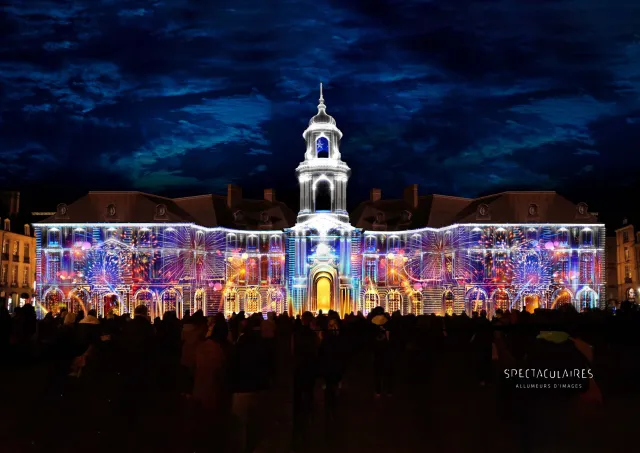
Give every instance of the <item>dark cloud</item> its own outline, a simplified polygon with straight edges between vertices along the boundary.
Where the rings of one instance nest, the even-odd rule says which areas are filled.
[[[424,191],[470,196],[507,188],[553,189],[597,198],[596,183],[628,183],[618,175],[621,158],[628,169],[637,166],[640,111],[640,4],[621,0],[488,1],[454,0],[281,1],[277,2],[239,1],[29,0],[9,0],[0,19],[0,153],[8,171],[2,175],[2,184],[37,186],[56,182],[60,198],[95,188],[138,189],[176,195],[223,190],[226,182],[240,183],[251,191],[267,185],[295,193],[294,169],[305,151],[301,134],[317,103],[317,83],[323,81],[329,111],[345,134],[342,154],[353,170],[351,199],[363,196],[372,184],[382,187],[385,193],[398,193],[405,184],[417,182]]]

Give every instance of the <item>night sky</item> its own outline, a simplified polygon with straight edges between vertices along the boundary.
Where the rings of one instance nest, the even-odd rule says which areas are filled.
[[[140,190],[171,196],[224,192],[229,181],[242,185],[247,196],[260,196],[263,187],[276,187],[279,197],[297,202],[297,187],[294,170],[304,154],[303,129],[316,111],[319,81],[324,83],[327,109],[343,132],[342,155],[353,171],[348,192],[351,206],[366,197],[371,187],[382,187],[383,196],[399,196],[404,186],[418,182],[421,193],[473,196],[510,189],[558,190],[575,201],[585,201],[609,223],[617,226],[623,214],[634,206],[640,151],[640,2],[629,0],[528,0],[302,1],[250,0],[83,1],[9,0],[0,17],[0,183],[38,197],[38,209],[53,209],[58,202],[69,202],[89,190]]]

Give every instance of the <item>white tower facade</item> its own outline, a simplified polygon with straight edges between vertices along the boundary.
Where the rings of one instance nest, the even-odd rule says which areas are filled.
[[[303,136],[306,142],[305,160],[299,164],[296,170],[300,189],[300,209],[297,220],[300,224],[319,214],[332,217],[341,222],[349,222],[346,197],[347,185],[350,174],[350,168],[341,160],[340,143],[343,134],[337,127],[335,119],[327,114],[322,91],[322,84],[320,84],[320,96],[317,115],[311,118],[308,128],[304,131]]]

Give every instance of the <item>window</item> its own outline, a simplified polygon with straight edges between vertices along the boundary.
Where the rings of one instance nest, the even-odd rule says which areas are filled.
[[[506,230],[502,228],[500,228],[496,230],[495,237],[495,247],[498,248],[505,248],[507,245],[507,237]]]
[[[73,246],[77,247],[81,247],[86,240],[86,231],[82,229],[75,229],[73,233]]]
[[[534,245],[530,243],[538,240],[538,233],[536,229],[531,228],[527,230],[526,235],[526,240],[529,244],[530,245]]]
[[[558,238],[559,246],[562,247],[567,247],[569,244],[569,231],[565,229],[558,231]]]
[[[496,278],[498,282],[503,282],[507,281],[507,253],[496,253],[495,258],[495,262]]]
[[[375,252],[376,250],[376,237],[374,236],[367,236],[365,239],[365,251],[368,252]]]
[[[3,283],[1,284],[6,285],[8,276],[8,264],[3,264],[2,267],[2,269],[0,273],[0,283]]]
[[[15,264],[12,268],[11,281],[11,285],[17,286],[18,280],[18,266],[16,265]]]
[[[240,311],[238,302],[237,291],[232,288],[225,291],[224,302],[224,309],[225,315],[228,319],[233,313],[237,313]]]
[[[625,265],[625,279],[630,279],[632,278],[630,265],[626,264],[628,265]]]
[[[281,251],[281,237],[279,236],[272,236],[270,239],[270,247],[271,251]]]
[[[48,231],[48,246],[51,247],[59,246],[60,244],[60,231],[56,229],[55,229]]]
[[[147,229],[141,229],[138,234],[138,246],[146,247],[150,246],[151,242],[151,231]],[[110,233],[113,230],[109,230]]]
[[[391,259],[387,259],[387,281],[389,285],[399,285],[401,280],[400,271],[401,267],[400,262],[403,261],[399,258],[395,257]]]
[[[593,232],[589,229],[584,229],[581,234],[582,238],[582,245],[586,247],[589,247],[593,245]]]
[[[235,234],[229,234],[227,237],[227,250],[230,251],[237,249],[237,238]]]
[[[471,247],[480,247],[482,244],[482,230],[479,228],[475,228],[470,232],[469,245]]]
[[[415,235],[411,237],[411,247],[413,251],[420,251],[421,249],[422,241],[422,237],[419,235]]]
[[[329,143],[327,138],[325,137],[319,137],[316,142],[316,147],[317,157],[320,158],[328,158],[329,156]]]
[[[283,257],[277,257],[272,260],[270,265],[271,267],[271,271],[270,280],[271,284],[279,285],[283,283],[281,282],[282,274],[282,267]]]
[[[248,285],[259,285],[259,268],[258,263],[256,258],[251,258],[246,261],[246,280]]]
[[[28,287],[29,285],[30,278],[29,276],[30,270],[29,266],[25,266],[23,269],[23,279],[22,284],[24,287]]]
[[[167,247],[177,247],[177,232],[174,228],[170,228],[164,231],[164,246]]]
[[[416,291],[412,293],[410,297],[411,301],[411,312],[416,315],[421,315],[423,314],[423,310],[422,295],[420,292]]]
[[[623,234],[623,243],[625,243],[629,242],[629,235],[628,231],[624,231]]]
[[[19,241],[14,241],[13,248],[12,252],[13,256],[17,258],[19,255],[19,245],[20,247]]]
[[[247,249],[250,250],[256,250],[258,246],[258,237],[256,236],[251,236],[247,237]]]
[[[377,282],[376,281],[376,270],[377,264],[375,258],[369,257],[365,258],[364,273],[365,271],[364,280],[366,284]]]
[[[580,269],[580,279],[581,283],[593,284],[594,275],[594,257],[592,253],[584,253],[581,258]]]
[[[624,258],[625,260],[629,260],[630,258],[629,249],[628,247],[624,247]]]
[[[400,246],[400,238],[396,236],[390,236],[388,240],[388,250],[389,252],[393,252],[399,250]]]

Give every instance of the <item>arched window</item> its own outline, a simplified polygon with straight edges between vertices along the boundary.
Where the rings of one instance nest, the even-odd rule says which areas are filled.
[[[376,237],[374,236],[367,236],[365,239],[365,251],[368,252],[375,252],[376,250]]]
[[[455,301],[454,295],[451,291],[447,291],[443,296],[443,310],[445,314],[450,316],[453,315],[454,309],[454,299]]]
[[[388,238],[388,251],[390,252],[394,252],[399,250],[400,246],[400,238],[396,236],[392,236]]]
[[[507,292],[503,290],[498,290],[494,296],[494,309],[500,309],[503,311],[510,310],[510,301],[509,296]]]
[[[411,308],[411,312],[416,315],[423,315],[423,310],[422,295],[419,291],[414,291],[410,296]]]
[[[162,298],[162,302],[163,314],[170,311],[175,311],[179,316],[178,304],[178,300],[179,296],[177,291],[171,287],[163,293]]]
[[[270,288],[268,291],[268,297],[269,305],[268,310],[272,312],[280,314],[285,311],[283,302],[284,298],[283,297],[282,290],[278,288]]]
[[[380,298],[376,290],[370,287],[365,293],[364,308],[364,314],[366,315],[379,305]]]
[[[557,234],[558,238],[558,246],[563,248],[568,246],[569,244],[569,231],[565,229],[560,229]]]
[[[60,246],[60,230],[56,229],[53,229],[48,231],[48,245],[49,247],[53,247]]]
[[[332,202],[332,198],[331,187],[328,181],[323,180],[318,182],[316,186],[315,193],[315,211],[331,211]]]
[[[256,313],[261,312],[261,300],[259,292],[254,288],[250,288],[246,293],[245,299],[246,305],[245,304],[247,314],[252,314]]]
[[[317,157],[320,158],[328,158],[329,156],[329,143],[327,138],[322,136],[317,139],[316,144]]]
[[[195,294],[193,312],[200,310],[204,311],[205,307],[206,293],[205,289],[201,289],[203,288],[197,290]]]
[[[230,234],[228,235],[227,236],[227,250],[230,251],[237,249],[237,238],[235,234]]]
[[[73,246],[77,247],[81,247],[83,246],[85,241],[86,241],[86,231],[83,229],[78,228],[80,229],[75,229],[73,232]]]
[[[247,237],[247,249],[250,250],[256,250],[258,246],[258,237],[256,236],[251,236]]]
[[[271,236],[270,241],[270,247],[271,251],[281,251],[281,237],[279,236]]]
[[[400,293],[396,290],[393,290],[388,293],[387,298],[387,313],[393,313],[397,311],[401,311],[402,297]]]
[[[495,233],[495,248],[505,248],[507,245],[507,233],[505,229],[503,228],[498,228]]]

